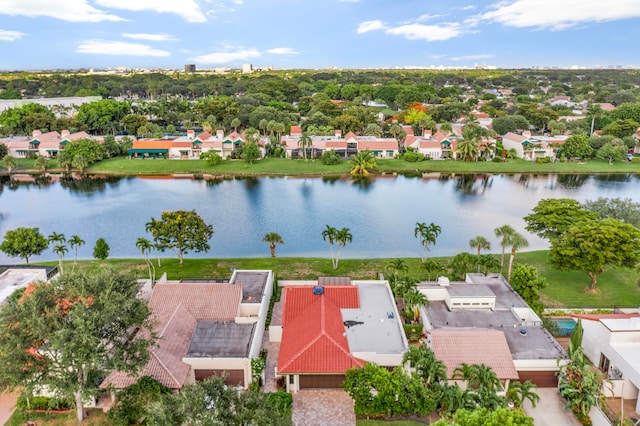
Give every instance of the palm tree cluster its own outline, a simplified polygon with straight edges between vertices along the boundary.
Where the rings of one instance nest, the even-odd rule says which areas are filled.
[[[434,353],[425,345],[410,346],[402,361],[408,363],[413,375],[419,377],[425,386],[433,391],[433,395],[438,413],[444,417],[450,417],[457,411],[461,409],[468,409],[485,408],[491,410],[506,407],[509,402],[516,408],[521,408],[524,401],[529,400],[534,407],[539,400],[539,396],[534,391],[536,386],[528,380],[524,383],[516,382],[511,382],[505,397],[497,394],[503,387],[495,372],[489,367],[483,364],[469,364],[463,363],[454,370],[453,380],[467,382],[464,390],[457,382],[449,383],[445,364],[436,358]]]
[[[428,224],[424,223],[416,223],[414,231],[414,236],[419,239],[421,246],[423,247],[422,262],[425,263],[427,259],[428,254],[430,250],[430,245],[435,245],[437,237],[441,234],[441,227],[433,223]]]
[[[70,247],[75,253],[74,255],[73,270],[77,264],[78,248],[86,243],[77,235],[73,235],[67,240],[63,233],[52,232],[47,239],[49,243],[53,245],[52,251],[58,256],[60,274],[63,274],[63,261],[64,255],[68,252]],[[66,243],[68,243],[69,247],[67,247]]]
[[[324,241],[328,241],[330,245],[332,265],[334,270],[337,270],[338,266],[341,248],[342,247],[346,246],[346,244],[352,241],[352,235],[350,232],[349,228],[343,228],[339,230],[326,224],[326,228],[322,232],[322,236]],[[334,245],[338,247],[334,257]]]

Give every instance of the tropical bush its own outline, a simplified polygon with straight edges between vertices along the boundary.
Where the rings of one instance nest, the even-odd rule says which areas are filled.
[[[404,161],[411,162],[420,162],[425,160],[425,156],[423,154],[411,151],[408,151],[404,153],[402,159],[403,157]]]
[[[320,161],[325,165],[335,165],[340,164],[342,160],[335,150],[325,150],[320,158]]]

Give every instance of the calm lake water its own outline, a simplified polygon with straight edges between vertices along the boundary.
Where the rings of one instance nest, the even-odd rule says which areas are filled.
[[[431,252],[433,256],[454,255],[462,251],[469,251],[469,240],[481,234],[492,242],[492,252],[500,252],[499,242],[492,232],[497,227],[507,223],[527,235],[531,250],[547,248],[547,242],[525,232],[523,218],[543,198],[572,198],[583,201],[600,197],[621,197],[640,202],[639,177],[635,175],[446,175],[435,174],[424,177],[379,177],[360,184],[349,179],[295,178],[257,178],[207,181],[201,180],[161,178],[115,178],[84,180],[63,180],[45,184],[4,181],[0,188],[0,239],[9,230],[19,227],[39,227],[45,236],[55,231],[68,237],[76,233],[87,242],[79,251],[79,258],[91,258],[94,242],[104,236],[111,248],[110,257],[141,257],[135,243],[138,237],[152,238],[145,231],[145,225],[152,217],[159,218],[163,210],[194,209],[215,228],[209,253],[191,253],[186,257],[269,257],[269,245],[261,241],[266,232],[278,232],[286,244],[277,247],[277,256],[329,256],[329,245],[322,240],[321,233],[326,225],[349,228],[354,240],[342,250],[342,258],[419,257],[421,247],[414,235],[415,222],[433,222],[441,226],[442,232]],[[52,249],[32,260],[57,259]],[[0,263],[18,263],[20,259],[10,259],[0,252]],[[71,250],[65,258],[74,257]]]

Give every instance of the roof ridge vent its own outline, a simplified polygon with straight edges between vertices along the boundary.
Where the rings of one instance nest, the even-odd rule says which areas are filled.
[[[323,295],[325,290],[323,286],[314,286],[313,289],[313,294],[316,295]]]

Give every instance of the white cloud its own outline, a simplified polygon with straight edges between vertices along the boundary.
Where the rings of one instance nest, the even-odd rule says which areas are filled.
[[[182,0],[178,1],[172,0],[96,0],[96,3],[104,7],[138,12],[143,11],[154,11],[160,13],[174,13],[189,22],[206,22],[206,18],[198,3],[194,0]]]
[[[286,47],[280,47],[278,48],[274,48],[267,50],[268,53],[282,55],[295,55],[300,53],[292,48]]]
[[[440,41],[445,40],[459,36],[463,33],[462,27],[456,23],[448,23],[450,24],[436,25],[429,25],[415,24],[403,25],[393,28],[388,28],[384,31],[388,34],[403,36],[408,39],[413,40]]]
[[[7,30],[0,30],[0,41],[13,41],[17,40],[28,34],[17,31]]]
[[[560,30],[575,26],[582,23],[595,22],[600,22],[640,17],[640,2],[636,0],[564,0],[560,1],[554,0],[516,0],[509,2],[501,2],[493,5],[494,10],[480,15],[479,19],[500,23],[506,26],[517,27],[533,27]]]
[[[112,21],[122,21],[124,19],[115,15],[109,14],[93,7],[88,4],[87,0],[66,0],[62,1],[40,0],[0,0],[0,14],[15,16],[21,15],[31,17],[45,16],[71,22],[89,22]]]
[[[465,56],[451,57],[450,59],[453,61],[471,60],[482,59],[488,59],[493,57],[496,55],[490,54],[479,54],[475,55],[469,55]]]
[[[134,43],[104,40],[87,40],[79,43],[76,52],[79,53],[113,55],[146,56],[165,57],[170,56],[170,52],[153,48],[147,45]]]
[[[157,41],[175,41],[176,39],[174,36],[166,34],[156,34],[134,33],[123,33],[122,36],[126,38],[136,39],[140,40]]]
[[[246,60],[253,58],[259,57],[261,56],[260,52],[255,49],[243,49],[233,52],[215,52],[195,57],[194,61],[201,63],[212,64],[221,64],[235,61]]]
[[[390,26],[379,20],[373,20],[360,23],[357,30],[358,35],[368,32],[378,30],[384,30],[385,34],[399,35],[411,40],[417,40],[438,41],[445,40],[459,36],[463,34],[463,27],[457,23],[451,23],[430,25],[426,25],[418,23],[412,23],[395,26]],[[423,15],[417,19],[427,19],[435,16]]]
[[[365,21],[359,24],[357,31],[358,34],[360,34],[372,31],[377,30],[385,29],[386,27],[384,23],[380,20],[374,20],[370,21]]]

